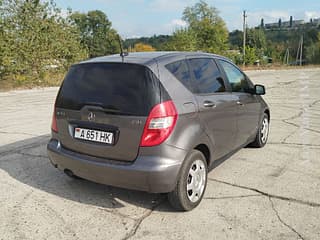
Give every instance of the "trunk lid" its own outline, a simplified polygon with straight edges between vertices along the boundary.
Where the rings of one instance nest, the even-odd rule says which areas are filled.
[[[161,83],[150,69],[142,65],[123,63],[85,63],[72,66],[67,75],[59,91],[56,102],[56,111],[58,131],[60,141],[63,147],[76,152],[96,157],[115,160],[132,161],[136,158],[139,150],[140,142],[146,120],[149,113],[153,106],[161,102]],[[80,130],[77,128],[90,130],[88,135],[95,133],[94,139],[97,140],[105,133],[111,133],[113,140],[111,144],[103,143],[95,141],[75,138],[75,132]],[[101,131],[100,135],[96,132]]]

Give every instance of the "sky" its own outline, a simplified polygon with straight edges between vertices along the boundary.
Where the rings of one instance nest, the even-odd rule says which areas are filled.
[[[128,38],[157,35],[162,34],[170,34],[178,28],[185,27],[186,23],[181,20],[183,11],[185,7],[194,5],[199,0],[55,0],[57,6],[61,8],[64,13],[68,7],[73,11],[86,12],[92,10],[100,10],[104,12],[112,23],[113,28],[117,30],[123,38]],[[226,23],[228,30],[242,29],[242,18],[243,10],[247,10],[247,23],[250,28],[259,25],[262,17],[265,23],[277,22],[280,18],[284,21],[288,21],[291,15],[294,20],[302,19],[308,21],[312,18],[320,18],[320,0],[262,0],[206,0],[208,4],[217,8],[221,16]]]

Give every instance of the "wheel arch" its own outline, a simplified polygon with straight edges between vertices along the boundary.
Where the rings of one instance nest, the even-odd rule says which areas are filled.
[[[211,153],[209,148],[206,144],[202,143],[194,147],[194,149],[200,151],[204,156],[206,160],[207,164],[207,166],[209,166],[211,162]]]
[[[269,123],[270,121],[270,111],[267,107],[264,111],[265,114],[267,114]]]

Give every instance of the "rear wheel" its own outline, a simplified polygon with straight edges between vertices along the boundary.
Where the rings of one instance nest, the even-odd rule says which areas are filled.
[[[251,143],[250,146],[261,148],[262,147],[267,143],[269,132],[269,118],[267,114],[265,112],[264,114],[261,122],[255,139],[254,142]]]
[[[197,206],[201,201],[205,191],[207,183],[207,164],[206,160],[204,156],[200,151],[196,150],[192,150],[184,162],[182,166],[180,175],[176,186],[174,190],[168,194],[169,201],[174,208],[181,211],[187,211],[191,210]]]

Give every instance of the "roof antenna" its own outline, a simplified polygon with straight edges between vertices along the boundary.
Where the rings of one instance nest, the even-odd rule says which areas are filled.
[[[120,51],[120,53],[121,59],[122,57],[122,62],[124,62],[124,57],[127,56],[128,56],[128,52],[124,52],[123,49],[122,43],[119,33],[118,35],[118,39],[121,53]]]

